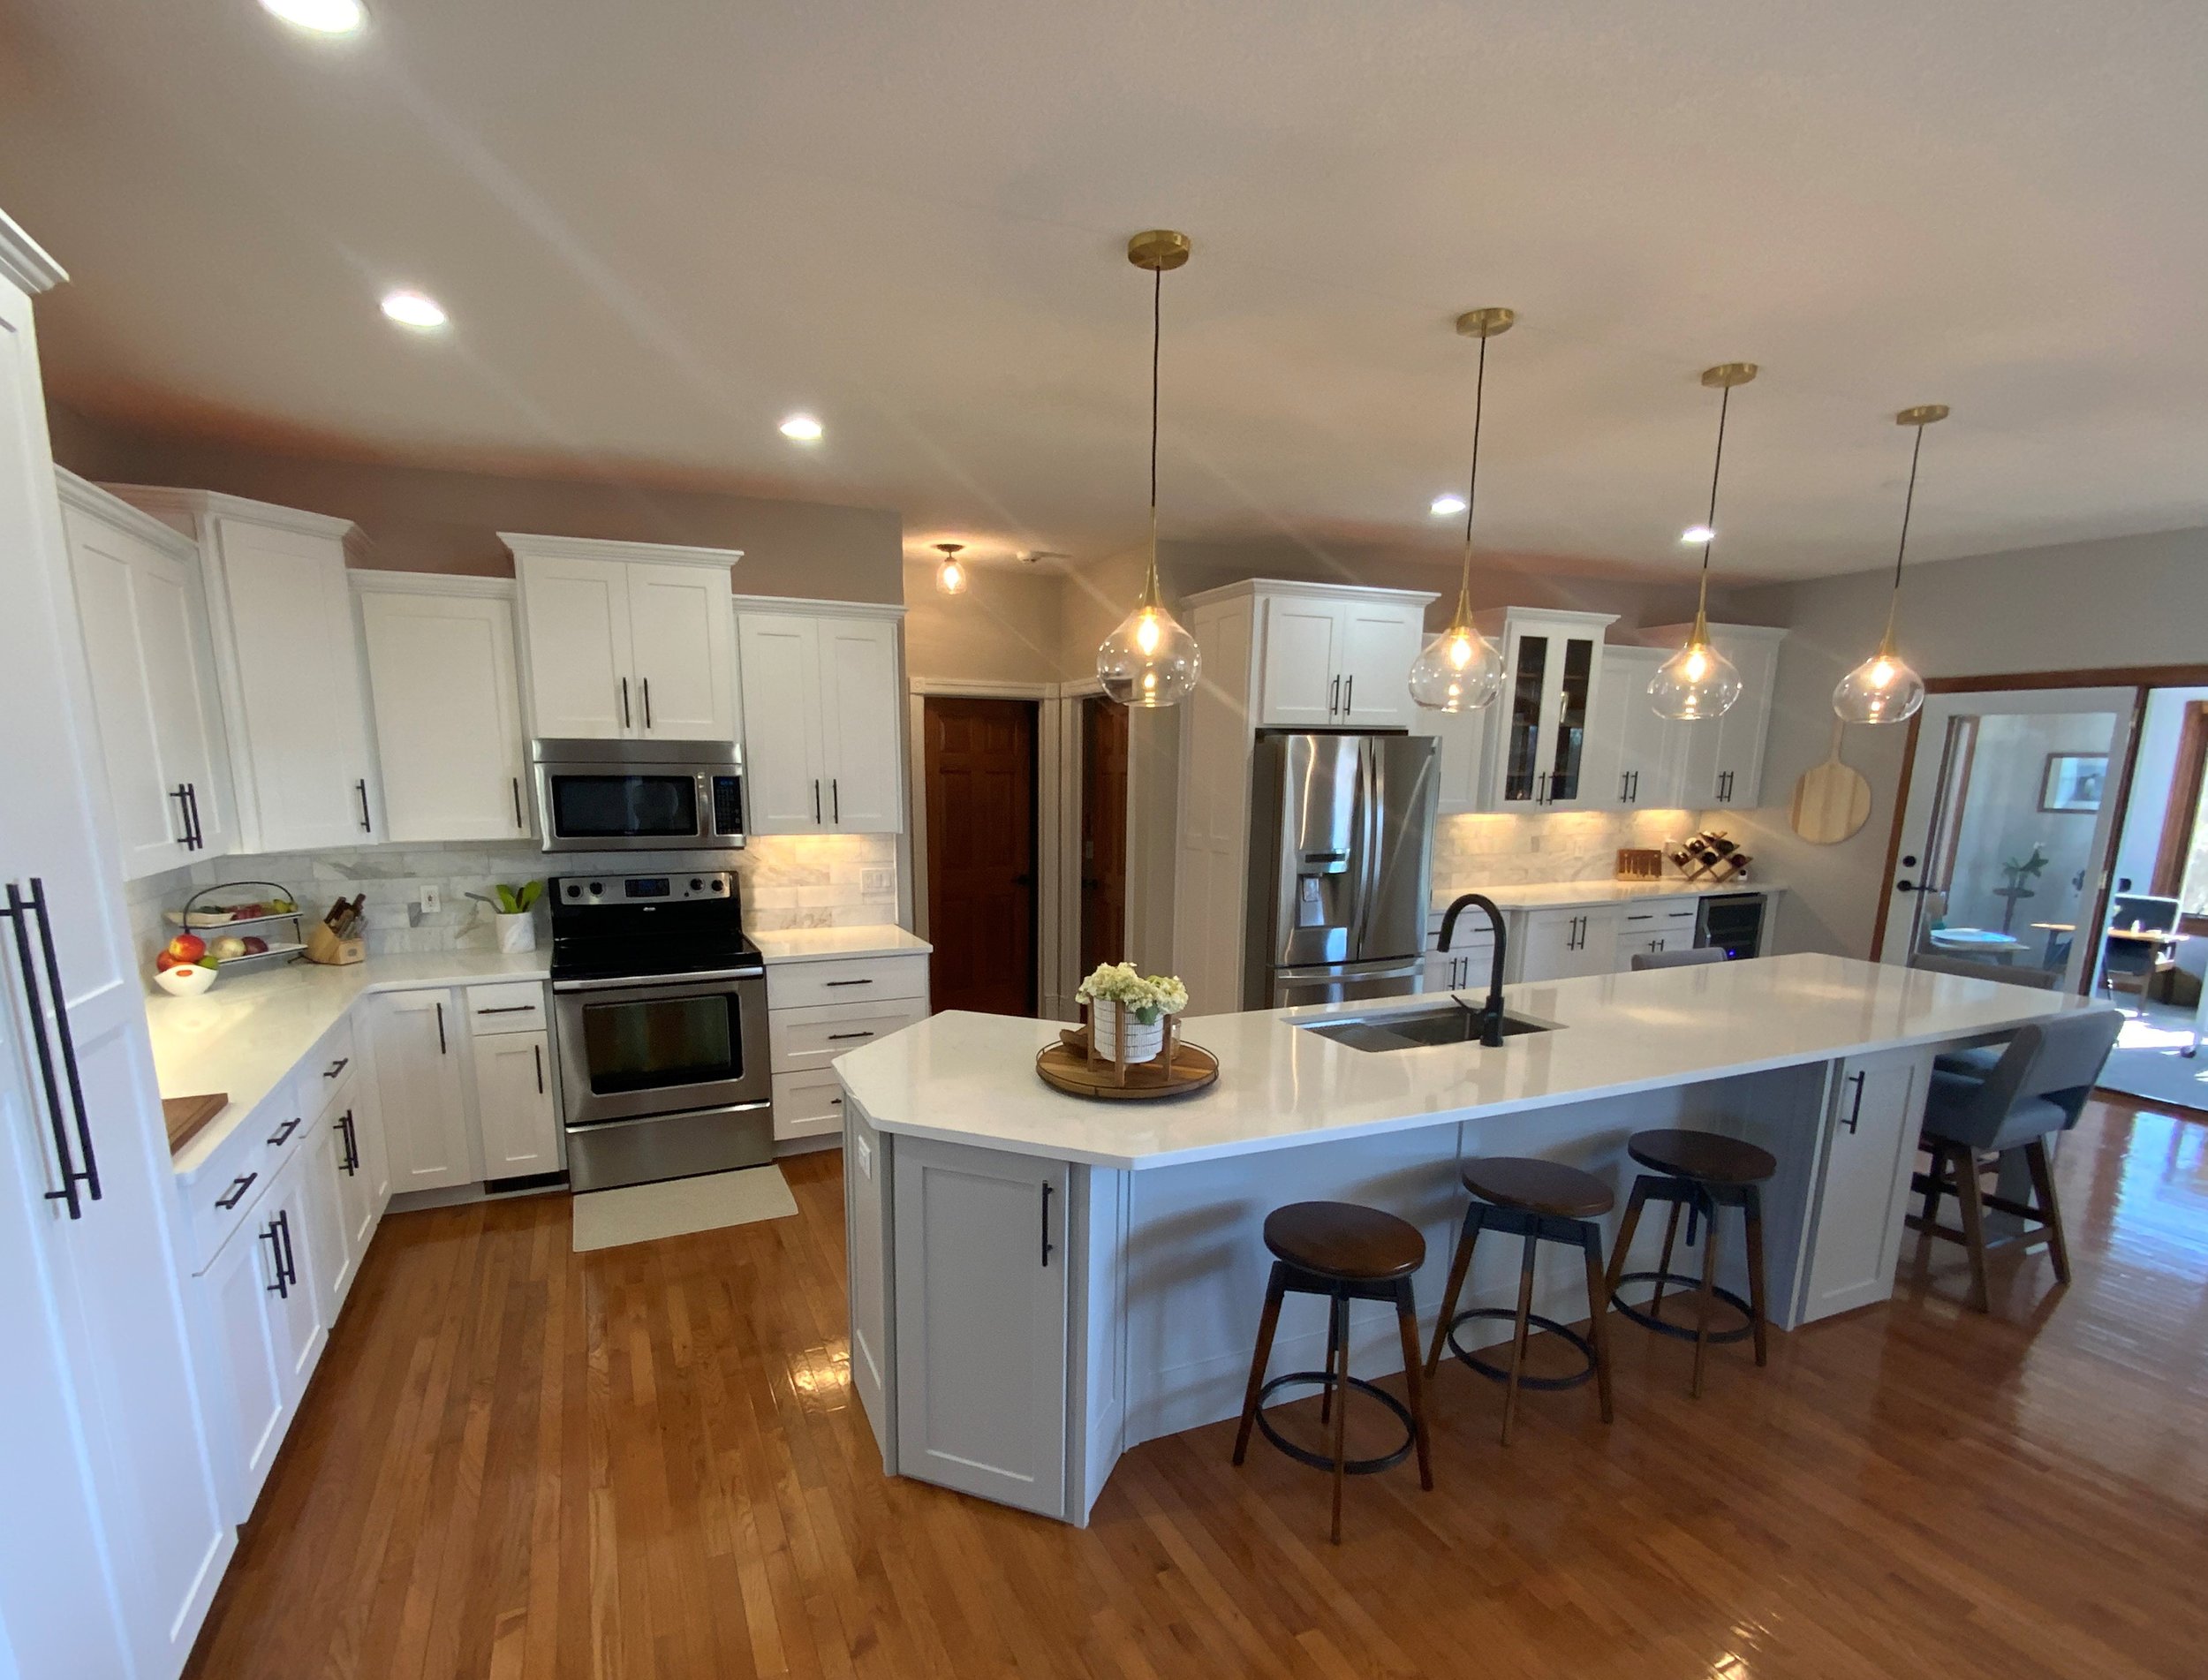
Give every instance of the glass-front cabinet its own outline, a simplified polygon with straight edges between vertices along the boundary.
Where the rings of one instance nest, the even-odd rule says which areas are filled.
[[[1597,702],[1605,629],[1614,621],[1614,615],[1511,608],[1480,616],[1480,629],[1502,648],[1507,667],[1504,686],[1491,710],[1484,805],[1490,811],[1573,809],[1614,804],[1592,761],[1590,732]]]

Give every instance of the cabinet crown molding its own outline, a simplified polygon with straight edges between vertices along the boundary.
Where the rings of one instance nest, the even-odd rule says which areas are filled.
[[[200,523],[229,518],[303,534],[334,539],[343,544],[351,564],[364,560],[371,547],[363,531],[350,520],[223,493],[180,488],[112,483],[99,488],[193,537],[200,536]]]
[[[1574,609],[1524,606],[1503,606],[1476,610],[1473,615],[1475,625],[1483,630],[1514,620],[1537,620],[1543,623],[1577,626],[1593,631],[1600,631],[1615,623],[1621,615]]]
[[[151,544],[173,557],[197,566],[199,557],[196,544],[175,528],[57,464],[53,470],[58,498],[64,507],[75,509]]]
[[[1395,602],[1424,607],[1441,598],[1436,592],[1282,579],[1251,579],[1183,596],[1182,604],[1190,608],[1238,600],[1286,597],[1371,602]]]
[[[1713,635],[1741,639],[1766,640],[1775,643],[1783,639],[1789,632],[1782,627],[1740,624],[1711,621],[1707,627]],[[1692,626],[1688,622],[1670,624],[1645,626],[1630,633],[1645,646],[1675,645],[1690,632]]]
[[[34,296],[66,281],[69,277],[65,270],[4,211],[0,211],[0,271],[25,291]]]
[[[909,610],[904,603],[840,601],[828,599],[736,594],[732,599],[737,614],[774,613],[902,620]]]
[[[518,562],[526,559],[585,559],[639,563],[691,564],[727,569],[744,557],[745,550],[611,540],[501,532],[496,534]]]
[[[380,568],[348,568],[347,580],[356,594],[389,594],[493,599],[512,602],[518,596],[518,582],[512,579],[472,574],[441,573]]]

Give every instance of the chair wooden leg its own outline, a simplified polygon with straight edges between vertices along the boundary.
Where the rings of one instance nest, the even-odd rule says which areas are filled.
[[[1638,1177],[1630,1194],[1628,1208],[1622,1222],[1606,1275],[1605,1291],[1606,1298],[1614,1298],[1619,1280],[1626,1266],[1629,1253],[1647,1196],[1646,1177]]]
[[[1333,1463],[1331,1542],[1339,1546],[1342,1536],[1342,1518],[1346,1460],[1345,1434],[1349,1367],[1348,1324],[1349,1298],[1337,1294],[1332,1301],[1330,1341],[1338,1352],[1329,1367],[1335,1378],[1330,1387],[1340,1390],[1340,1402],[1333,1411],[1332,1458]]]
[[[1584,1251],[1590,1313],[1590,1340],[1593,1347],[1601,1418],[1607,1425],[1614,1420],[1612,1379],[1607,1321],[1610,1305],[1601,1257],[1599,1227],[1590,1223],[1585,1229]]]
[[[1646,1305],[1646,1310],[1652,1317],[1660,1317],[1660,1308],[1674,1255],[1675,1242],[1681,1218],[1682,1204],[1675,1199],[1671,1204],[1654,1291]]]
[[[1524,1240],[1520,1284],[1511,1358],[1507,1379],[1501,1440],[1505,1446],[1509,1443],[1521,1374],[1529,1339],[1531,1306],[1533,1290],[1538,1237],[1530,1230]]]
[[[1936,1227],[1943,1187],[1940,1174],[1941,1153],[1938,1144],[1920,1142],[1919,1148],[1931,1150],[1932,1166],[1924,1192],[1921,1215],[1923,1230],[1929,1232]]]
[[[1958,1145],[1948,1147],[1955,1167],[1955,1184],[1971,1269],[1970,1306],[1980,1313],[1991,1313],[1986,1269],[1986,1251],[1982,1197],[1976,1150],[1969,1145]]]
[[[1396,1284],[1395,1298],[1404,1364],[1404,1379],[1409,1408],[1411,1413],[1422,1489],[1431,1491],[1433,1487],[1423,1381],[1419,1366],[1415,1307],[1410,1280],[1404,1278]]]
[[[1253,1352],[1252,1363],[1231,1462],[1237,1466],[1243,1464],[1257,1412],[1259,1403],[1285,1291],[1286,1274],[1282,1262],[1274,1262]]]
[[[1329,1314],[1329,1337],[1325,1368],[1331,1373],[1335,1369],[1340,1355],[1345,1314],[1338,1315]],[[1321,1404],[1320,1420],[1322,1426],[1327,1423],[1332,1414],[1336,1396],[1335,1384],[1321,1389]]]
[[[1744,1187],[1743,1201],[1751,1305],[1756,1366],[1766,1366],[1767,1360],[1767,1324],[1765,1261],[1759,1188],[1752,1184]]]
[[[1485,1204],[1475,1201],[1467,1211],[1440,1305],[1440,1314],[1424,1368],[1425,1375],[1430,1381],[1434,1375],[1446,1344],[1449,1326],[1457,1310],[1463,1286],[1470,1270],[1477,1240],[1484,1218]]]
[[[2068,1285],[2072,1279],[2068,1248],[2045,1139],[2042,1138],[2024,1146],[2025,1159],[2033,1186],[2034,1199],[2046,1230],[2053,1262],[2059,1283]]]
[[[1701,1287],[1698,1296],[1694,1361],[1690,1394],[1698,1399],[1702,1396],[1709,1326],[1716,1298],[1714,1293],[1720,1231],[1714,1216],[1705,1218],[1703,1234],[1705,1247]]]

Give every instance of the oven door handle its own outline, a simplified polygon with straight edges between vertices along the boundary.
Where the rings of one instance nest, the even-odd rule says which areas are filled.
[[[560,980],[551,982],[555,994],[634,988],[671,989],[719,980],[764,978],[765,969],[761,966],[620,978]]]

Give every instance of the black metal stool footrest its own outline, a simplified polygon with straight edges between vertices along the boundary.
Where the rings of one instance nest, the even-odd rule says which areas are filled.
[[[1643,1306],[1629,1304],[1620,1293],[1613,1292],[1613,1303],[1618,1312],[1645,1328],[1689,1343],[1698,1339],[1698,1330],[1692,1322],[1681,1323],[1656,1318]],[[1735,1328],[1709,1330],[1705,1340],[1712,1344],[1737,1342],[1754,1335],[1754,1315],[1751,1304],[1738,1294],[1720,1286],[1713,1286],[1713,1292],[1716,1298],[1739,1313],[1743,1322]],[[1627,1283],[1643,1281],[1679,1287],[1680,1294],[1665,1298],[1690,1303],[1702,1293],[1701,1278],[1652,1271],[1638,1271],[1623,1274],[1617,1281],[1620,1290]]]
[[[1301,1464],[1331,1472],[1335,1464],[1331,1455],[1312,1451],[1285,1439],[1273,1426],[1264,1407],[1275,1390],[1289,1385],[1306,1384],[1323,1389],[1334,1387],[1335,1379],[1324,1372],[1297,1372],[1270,1380],[1260,1391],[1254,1419],[1258,1430],[1277,1449]],[[1382,1456],[1347,1459],[1343,1465],[1344,1473],[1353,1475],[1374,1474],[1403,1462],[1413,1449],[1417,1437],[1411,1414],[1403,1402],[1372,1382],[1354,1376],[1348,1378],[1349,1386],[1379,1401],[1395,1416],[1404,1430],[1403,1444]]]
[[[1556,1320],[1537,1313],[1528,1313],[1528,1325],[1550,1332],[1574,1346],[1584,1362],[1583,1370],[1560,1376],[1537,1376],[1521,1374],[1517,1381],[1523,1389],[1553,1391],[1570,1389],[1587,1383],[1597,1373],[1597,1355],[1591,1340]],[[1452,1321],[1447,1336],[1448,1346],[1456,1358],[1468,1368],[1494,1381],[1509,1381],[1509,1367],[1493,1365],[1464,1348],[1457,1339],[1457,1328],[1470,1320],[1498,1320],[1516,1325],[1516,1312],[1511,1309],[1493,1308],[1461,1311]]]

